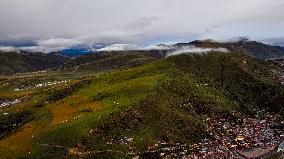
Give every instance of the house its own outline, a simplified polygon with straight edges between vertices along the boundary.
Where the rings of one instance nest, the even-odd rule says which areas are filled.
[[[277,152],[284,152],[284,142],[282,142],[278,147]]]

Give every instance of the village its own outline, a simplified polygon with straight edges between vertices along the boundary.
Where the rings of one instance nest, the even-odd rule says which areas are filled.
[[[248,116],[240,113],[236,113],[231,117],[225,119],[217,117],[213,118],[205,118],[203,122],[207,124],[207,129],[209,136],[208,138],[204,138],[200,143],[190,144],[185,144],[173,142],[158,141],[152,145],[148,145],[147,149],[143,151],[136,150],[134,138],[125,136],[119,139],[111,139],[106,142],[107,145],[111,145],[116,144],[128,147],[128,152],[109,150],[106,151],[113,152],[122,153],[133,156],[137,159],[143,156],[154,158],[173,159],[229,159],[227,158],[236,159],[261,159],[268,158],[276,154],[280,155],[282,159],[284,156],[284,124],[283,117],[265,110],[258,111],[254,116]],[[83,154],[95,154],[102,151],[77,151]],[[92,129],[89,133],[93,133]]]
[[[204,159],[227,158],[249,159],[256,158],[265,158],[277,153],[283,153],[284,149],[284,121],[280,119],[281,117],[273,113],[263,110],[261,111],[257,111],[255,117],[249,117],[239,113],[235,115],[239,118],[237,119],[211,118],[207,118],[204,122],[208,125],[207,130],[210,135],[210,139],[205,139],[200,143],[189,145],[184,144],[159,141],[154,145],[148,147],[147,153],[158,153],[163,158],[173,158],[196,159]]]
[[[64,80],[62,81],[57,81],[49,82],[51,81],[44,83],[36,84],[35,87],[43,87],[55,85],[60,84],[66,83],[70,81],[71,80]]]
[[[22,85],[23,88],[14,88],[13,91],[16,92],[26,90],[31,88],[34,87],[38,88],[43,87],[51,86],[65,83],[70,82],[70,80],[65,80],[61,81],[51,81],[53,82],[49,81],[44,83],[35,84],[32,86],[26,86]],[[21,102],[21,100],[19,99],[15,99],[11,100],[0,100],[0,108],[8,106],[17,104]],[[4,86],[6,86],[10,84],[8,83],[4,83],[3,87]]]
[[[22,85],[21,88],[16,88],[15,87],[14,92],[17,92],[33,88],[33,87],[38,88],[51,86],[61,84],[62,84],[72,81],[70,80],[63,80],[61,81],[50,81],[43,83],[39,83],[32,85],[27,85],[29,86]],[[6,83],[5,85],[4,83],[4,86],[9,84],[10,83]]]
[[[9,100],[1,101],[0,99],[0,108],[12,105],[22,102],[21,101],[20,99],[16,99],[14,100]]]

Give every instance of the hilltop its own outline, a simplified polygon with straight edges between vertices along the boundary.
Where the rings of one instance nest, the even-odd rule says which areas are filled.
[[[256,41],[242,40],[234,42],[216,42],[211,40],[197,41],[199,40],[187,43],[181,43],[174,45],[179,47],[180,46],[193,45],[199,47],[203,47],[214,48],[221,47],[229,49],[227,50],[243,52],[248,55],[261,59],[280,58],[284,57],[284,48],[279,46],[273,46],[269,45],[259,42]]]

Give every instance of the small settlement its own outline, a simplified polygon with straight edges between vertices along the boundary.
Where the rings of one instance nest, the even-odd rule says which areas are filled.
[[[173,158],[196,159],[234,158],[243,159],[266,158],[276,153],[284,153],[284,121],[280,121],[281,117],[273,113],[263,110],[257,112],[257,114],[253,117],[246,116],[239,113],[234,115],[238,118],[237,119],[213,118],[208,118],[204,121],[207,125],[207,130],[210,135],[210,139],[205,139],[200,143],[190,145],[175,143],[158,142],[154,145],[148,147],[148,153],[158,153],[163,158]]]
[[[10,100],[0,101],[0,108],[12,105],[22,102],[21,101],[20,99],[16,99],[14,100]]]
[[[267,158],[277,153],[282,153],[284,156],[284,122],[282,116],[262,110],[256,113],[253,117],[241,114],[242,113],[235,113],[233,118],[205,118],[204,122],[207,126],[207,130],[210,135],[208,138],[202,140],[202,142],[188,145],[174,142],[157,141],[157,143],[148,146],[147,150],[139,153],[133,145],[133,138],[129,137],[125,137],[120,140],[111,139],[107,144],[110,145],[115,143],[128,146],[130,153],[136,155],[136,159],[140,154],[145,154],[154,156],[158,156],[162,158],[200,159],[225,159],[229,158],[236,159],[244,159]]]
[[[40,88],[50,86],[61,84],[62,84],[72,81],[70,80],[63,80],[61,81],[49,81],[42,83],[38,83],[30,85],[21,85],[20,88],[14,88],[14,92],[17,92],[33,88]],[[4,85],[6,85],[10,84],[8,83],[6,84]]]

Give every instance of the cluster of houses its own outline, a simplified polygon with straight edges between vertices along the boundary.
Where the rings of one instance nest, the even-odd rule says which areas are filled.
[[[284,59],[282,58],[275,58],[271,59],[267,59],[265,60],[273,63],[277,65],[281,68],[282,68],[282,70],[277,72],[278,76],[277,77],[280,82],[284,85]],[[276,73],[274,69],[273,73]]]
[[[135,146],[134,147],[134,143],[133,138],[129,137],[124,137],[122,138],[117,140],[113,139],[109,140],[106,144],[108,145],[117,144],[124,146],[126,146],[127,147],[129,152],[126,154],[131,155],[137,155],[138,153],[138,152]]]
[[[22,102],[21,101],[20,99],[16,99],[14,100],[10,100],[0,101],[0,108],[12,105]]]
[[[64,80],[62,81],[55,81],[51,82],[49,81],[45,83],[36,84],[35,87],[43,87],[55,85],[60,84],[66,83],[70,81],[71,80]]]
[[[267,157],[280,152],[284,152],[284,121],[281,121],[281,117],[275,114],[264,111],[258,111],[254,117],[251,117],[236,113],[237,119],[211,118],[207,118],[204,122],[208,125],[207,130],[210,135],[209,139],[205,139],[200,143],[190,145],[175,143],[158,142],[157,144],[148,147],[147,153],[158,153],[163,158],[209,159],[222,158],[236,158],[245,159]]]
[[[282,58],[273,58],[271,59],[266,59],[266,61],[269,61],[280,66],[280,67],[284,68],[284,59]]]
[[[24,88],[15,88],[14,91],[16,92],[25,90],[30,88],[35,87],[37,88],[50,86],[55,85],[66,83],[71,81],[69,80],[64,80],[62,81],[50,81],[43,83],[39,83],[32,86],[23,86],[25,85],[21,86]]]

